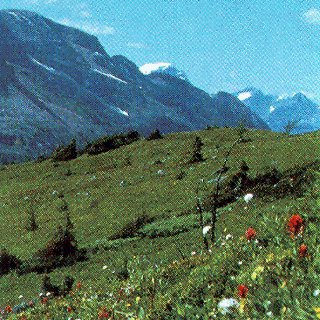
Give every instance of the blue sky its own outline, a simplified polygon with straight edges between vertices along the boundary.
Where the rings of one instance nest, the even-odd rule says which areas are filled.
[[[80,28],[97,36],[109,55],[121,54],[125,55],[139,66],[151,62],[172,62],[187,73],[192,83],[208,92],[213,93],[221,90],[232,92],[248,86],[255,86],[266,92],[277,94],[291,94],[298,91],[303,91],[316,100],[320,101],[320,1],[297,0],[164,0],[20,0],[1,0],[0,8],[21,8],[35,11],[53,20]]]

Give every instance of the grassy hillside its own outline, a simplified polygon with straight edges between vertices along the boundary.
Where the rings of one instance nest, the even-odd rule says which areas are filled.
[[[1,246],[22,260],[27,260],[38,250],[44,247],[64,221],[64,213],[60,207],[67,203],[79,247],[88,249],[88,260],[54,270],[49,274],[53,282],[59,285],[67,274],[82,284],[64,299],[51,299],[44,303],[39,302],[25,312],[26,319],[96,319],[98,315],[116,319],[225,319],[235,317],[239,319],[314,319],[316,314],[313,308],[320,307],[320,298],[312,293],[320,288],[319,229],[319,164],[306,169],[306,175],[294,171],[296,167],[308,166],[320,158],[320,132],[290,137],[276,133],[254,130],[248,132],[249,142],[237,144],[232,151],[228,164],[230,170],[222,176],[227,181],[237,172],[243,159],[248,165],[251,178],[275,168],[282,172],[293,170],[287,177],[293,183],[298,177],[304,186],[298,196],[289,195],[276,197],[271,190],[259,198],[256,194],[248,205],[241,197],[218,210],[217,243],[208,253],[203,247],[201,230],[196,212],[196,189],[204,201],[214,191],[216,172],[221,166],[225,154],[238,136],[237,130],[225,128],[166,135],[163,139],[150,141],[140,140],[130,145],[96,156],[83,155],[75,160],[55,163],[50,160],[1,167],[0,176],[0,223]],[[31,273],[20,275],[13,271],[0,278],[0,306],[13,306],[39,296],[43,274]],[[292,239],[287,230],[288,219],[295,214],[300,214],[306,224],[302,234]],[[204,162],[188,164],[195,136],[200,137],[204,144],[203,149]],[[219,300],[234,297],[242,305],[232,313],[224,315],[218,309]],[[35,214],[39,229],[33,232],[26,230],[28,215],[32,210]],[[125,233],[142,215],[146,221],[135,229],[130,237],[125,237]],[[245,231],[252,226],[257,232],[256,241],[246,241]],[[246,298],[239,299],[237,287],[243,283],[249,290]],[[304,242],[308,247],[309,257],[299,257],[299,247]],[[211,215],[207,211],[205,219]],[[12,318],[22,319],[21,315]]]

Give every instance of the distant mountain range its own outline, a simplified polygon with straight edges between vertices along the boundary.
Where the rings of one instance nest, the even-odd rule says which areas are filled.
[[[80,146],[102,135],[122,132],[134,129],[145,135],[157,127],[163,132],[186,131],[201,129],[208,125],[229,126],[237,126],[242,120],[251,128],[269,129],[268,125],[248,107],[229,93],[219,93],[213,97],[192,85],[187,79],[186,75],[170,64],[137,68],[135,64],[122,55],[109,56],[96,37],[76,29],[56,23],[33,12],[21,10],[0,10],[0,27],[2,32],[0,41],[0,162],[31,158],[51,152],[59,144],[66,144],[74,137]]]
[[[262,91],[252,87],[249,87],[232,94],[236,97],[257,114],[266,122],[273,131],[283,131],[285,126],[287,125],[289,121],[297,123],[292,133],[302,133],[314,131],[320,129],[320,107],[303,93],[297,93],[291,96],[284,97],[267,94],[264,94]]]

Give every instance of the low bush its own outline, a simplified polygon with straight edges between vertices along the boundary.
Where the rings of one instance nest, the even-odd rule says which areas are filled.
[[[96,155],[102,153],[107,152],[125,145],[128,145],[139,139],[140,137],[139,133],[136,131],[130,131],[129,133],[125,134],[121,134],[103,137],[87,145],[82,153],[86,153],[90,155]]]
[[[65,146],[62,145],[60,146],[52,153],[51,158],[54,161],[67,161],[75,159],[77,156],[76,144],[76,140],[74,138],[70,143],[69,145]]]
[[[111,241],[112,240],[123,238],[123,239],[127,238],[131,238],[136,236],[138,230],[147,224],[151,223],[154,220],[145,214],[141,215],[143,216],[140,216],[133,221],[125,225],[118,233],[111,237]]]
[[[150,135],[145,139],[149,140],[153,140],[162,139],[163,137],[160,132],[159,129],[155,129],[154,131],[150,133]]]
[[[11,270],[18,269],[22,263],[20,259],[13,255],[8,253],[8,252],[5,248],[0,251],[0,276],[4,275],[10,272]]]
[[[64,229],[60,226],[58,230],[51,240],[49,241],[44,249],[41,249],[37,252],[35,254],[29,262],[27,262],[22,271],[23,273],[30,272],[39,272],[37,273],[49,272],[55,268],[62,267],[74,264],[78,261],[82,261],[86,259],[86,249],[78,249],[77,242],[72,232],[67,228]]]

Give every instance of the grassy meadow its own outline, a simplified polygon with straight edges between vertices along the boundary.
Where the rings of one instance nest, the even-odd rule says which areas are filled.
[[[0,277],[0,306],[8,319],[299,319],[303,320],[320,318],[320,215],[320,164],[320,132],[291,136],[267,131],[251,130],[247,131],[248,142],[236,144],[227,163],[229,169],[222,177],[226,182],[238,171],[243,160],[248,164],[250,177],[255,177],[274,168],[282,172],[316,163],[305,171],[313,178],[308,180],[304,175],[289,174],[287,179],[307,181],[299,195],[274,196],[271,191],[260,197],[255,194],[248,204],[242,197],[218,209],[215,245],[209,242],[210,250],[205,250],[196,207],[196,191],[203,202],[214,191],[217,174],[231,145],[238,137],[238,129],[224,128],[212,128],[198,132],[167,134],[163,139],[149,141],[144,139],[108,152],[93,156],[85,154],[74,160],[63,162],[43,161],[1,166],[0,171],[0,225],[1,247],[22,260],[29,259],[53,237],[59,225],[64,223],[64,213],[60,207],[67,202],[78,246],[87,249],[88,260],[52,270],[49,275],[53,283],[60,284],[67,274],[76,279],[72,292],[64,297],[39,297],[43,275],[34,272],[23,274],[13,271]],[[189,163],[193,143],[197,135],[203,143],[202,153],[205,161],[197,163]],[[304,226],[302,231],[292,237],[288,231],[288,221],[292,215],[301,215]],[[34,212],[39,228],[33,232],[26,229],[29,212]],[[219,301],[233,297],[237,302],[233,308],[218,308]],[[128,234],[124,232],[142,216],[146,221]],[[19,314],[10,310],[20,304],[33,305]],[[256,234],[250,242],[244,234],[249,227],[254,228]],[[209,225],[210,207],[203,215]],[[304,244],[308,248],[306,254],[301,254],[300,246]]]

